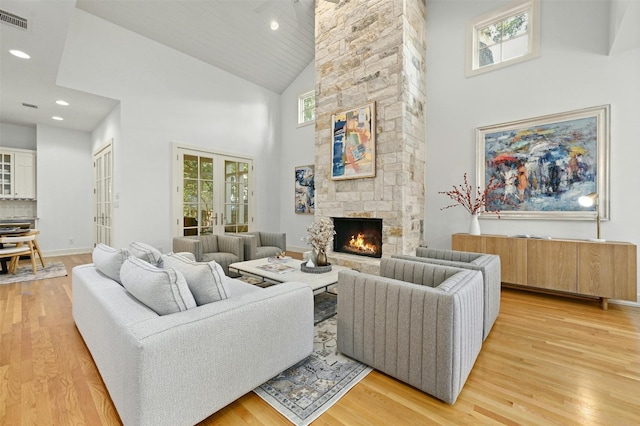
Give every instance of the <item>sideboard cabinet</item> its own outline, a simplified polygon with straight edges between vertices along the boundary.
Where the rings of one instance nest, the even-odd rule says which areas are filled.
[[[453,234],[452,239],[452,250],[497,254],[501,258],[501,279],[503,283],[533,289],[574,294],[600,298],[603,309],[607,309],[608,298],[621,300],[636,301],[637,295],[637,249],[634,244],[623,242],[600,242],[584,240],[522,238],[496,235],[485,235]]]

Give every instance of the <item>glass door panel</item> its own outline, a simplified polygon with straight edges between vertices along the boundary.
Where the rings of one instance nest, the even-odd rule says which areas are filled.
[[[238,161],[225,160],[225,232],[235,233],[242,232],[247,232],[249,227],[248,202],[249,163]]]
[[[113,189],[113,162],[112,139],[94,155],[94,163],[95,205],[94,210],[95,214],[94,219],[94,244],[102,243],[111,246],[112,226],[113,198],[112,187]]]
[[[183,191],[183,230],[182,235],[187,236],[209,234],[213,233],[213,227],[217,218],[214,213],[213,203],[214,199],[214,185],[213,180],[214,166],[212,157],[185,154],[183,157],[183,183],[182,187]]]
[[[227,156],[210,152],[184,148],[176,146],[176,165],[174,175],[177,197],[174,207],[175,236],[193,236],[197,235],[245,232],[249,231],[252,214],[250,209],[253,195],[250,189],[251,184],[252,160]]]

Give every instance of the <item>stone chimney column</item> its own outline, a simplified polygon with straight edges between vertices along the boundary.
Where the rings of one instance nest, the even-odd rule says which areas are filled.
[[[316,34],[315,70],[316,82],[315,175],[315,213],[317,217],[370,217],[383,219],[383,256],[398,254],[415,254],[415,248],[422,243],[422,222],[424,218],[425,140],[426,135],[424,109],[425,101],[426,8],[424,0],[342,0],[338,3],[316,0],[315,30]],[[372,102],[376,103],[376,177],[344,180],[332,180],[331,131],[331,115],[355,108]]]

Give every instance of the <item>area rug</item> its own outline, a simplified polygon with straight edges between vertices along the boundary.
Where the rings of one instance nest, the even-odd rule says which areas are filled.
[[[51,278],[60,277],[68,275],[65,267],[62,262],[56,262],[47,264],[43,269],[38,258],[37,263],[37,272],[34,276],[30,263],[23,266],[19,266],[16,274],[4,274],[0,275],[0,285],[9,284],[20,282],[46,279]]]
[[[328,409],[370,372],[372,368],[340,354],[337,350],[336,332],[337,322],[335,315],[335,294],[333,298],[333,314],[330,314],[330,293],[321,293],[315,296],[315,310],[316,318],[330,315],[314,326],[314,342],[313,353],[307,358],[255,389],[253,391],[297,426],[306,426]]]

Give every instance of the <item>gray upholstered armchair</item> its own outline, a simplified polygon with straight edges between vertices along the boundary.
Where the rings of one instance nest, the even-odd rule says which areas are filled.
[[[337,347],[343,354],[360,361],[450,404],[455,402],[469,375],[482,346],[483,284],[481,272],[396,259],[381,258],[380,277],[350,270],[340,271],[338,282]]]
[[[244,260],[251,260],[270,257],[286,251],[286,233],[265,232],[259,231],[253,231],[251,232],[232,234],[243,238],[244,244]]]
[[[483,275],[484,289],[484,323],[483,340],[486,339],[498,316],[500,308],[501,292],[501,271],[500,256],[491,254],[477,253],[418,247],[416,250],[416,257],[400,255],[391,257],[403,259],[474,270],[480,271]]]
[[[225,273],[230,277],[228,268],[231,263],[244,261],[244,248],[242,239],[235,236],[210,234],[206,235],[183,237],[175,237],[173,240],[173,252],[189,252],[193,254],[197,262],[209,262],[214,260],[221,265]]]

